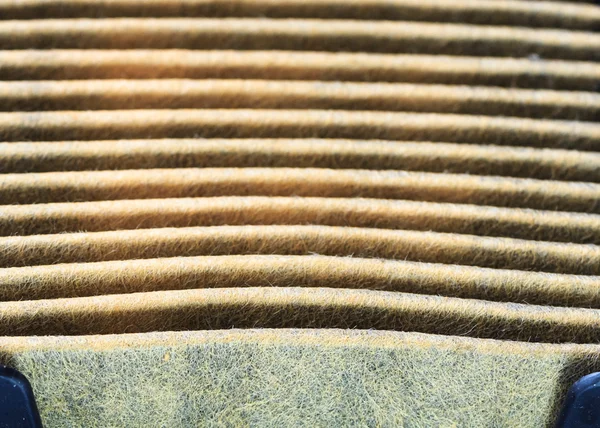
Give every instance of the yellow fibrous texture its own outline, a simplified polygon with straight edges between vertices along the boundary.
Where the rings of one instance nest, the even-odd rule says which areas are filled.
[[[579,0],[0,0],[0,362],[21,370],[31,382],[45,426],[503,426],[536,427],[553,425],[569,384],[600,366],[600,6]]]

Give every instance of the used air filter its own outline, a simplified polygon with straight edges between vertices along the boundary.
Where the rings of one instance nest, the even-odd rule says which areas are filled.
[[[571,382],[600,368],[600,8],[587,1],[483,0],[0,0],[0,362],[21,371],[31,383],[44,426],[553,426]]]

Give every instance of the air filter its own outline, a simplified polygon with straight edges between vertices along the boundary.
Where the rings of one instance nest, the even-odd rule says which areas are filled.
[[[31,384],[44,426],[552,426],[569,388],[577,378],[600,369],[600,8],[585,1],[469,0],[0,0],[0,362],[22,372]]]

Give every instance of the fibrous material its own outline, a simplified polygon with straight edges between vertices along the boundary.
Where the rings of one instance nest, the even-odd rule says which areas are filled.
[[[553,426],[570,383],[600,367],[600,9],[589,1],[481,0],[0,0],[0,362],[21,370],[31,381],[44,426],[511,426],[528,427]]]
[[[138,425],[161,426],[231,425],[292,426],[371,424],[376,425],[475,426],[496,425],[538,427],[552,424],[566,387],[580,376],[599,368],[598,345],[540,344],[380,331],[295,329],[250,329],[240,330],[29,338],[6,338],[3,342],[3,360],[22,371],[32,380],[44,422],[49,426],[63,425],[67,414],[73,425],[108,426]]]

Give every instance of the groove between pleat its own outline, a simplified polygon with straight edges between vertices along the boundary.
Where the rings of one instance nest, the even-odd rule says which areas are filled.
[[[600,154],[568,150],[519,148],[447,143],[367,140],[363,141],[324,139],[159,139],[155,140],[127,140],[78,142],[0,143],[0,173],[167,168],[248,167],[307,167],[341,169],[373,169],[377,170],[398,169],[410,171],[461,173],[543,179],[600,182]]]
[[[0,111],[167,109],[326,109],[428,112],[501,116],[517,116],[548,119],[563,119],[585,121],[600,121],[600,94],[581,92],[566,92],[535,90],[490,88],[467,86],[426,85],[369,83],[328,83],[316,81],[308,82],[252,80],[103,80],[63,81],[0,82]]]
[[[514,178],[473,176],[465,174],[445,174],[398,171],[340,170],[304,168],[181,168],[175,169],[104,171],[60,172],[0,175],[0,198],[4,204],[19,204],[127,199],[141,199],[218,196],[305,196],[328,197],[362,197],[384,199],[402,199],[541,209],[598,213],[600,209],[600,184],[594,183],[552,181]]]
[[[318,256],[239,255],[235,256],[202,256],[55,265],[0,269],[0,300],[5,301],[76,297],[97,295],[187,289],[243,287],[315,287],[365,289],[440,295],[465,298],[559,306],[600,307],[600,277],[543,273],[391,260],[377,260],[360,258]]]
[[[125,230],[121,231],[4,237],[0,237],[0,267],[17,267],[33,265],[187,256],[247,254],[266,254],[299,255],[313,254],[394,259],[438,263],[571,274],[596,275],[600,274],[600,246],[558,243],[430,232],[322,226],[214,226],[204,227]]]
[[[272,328],[370,328],[477,337],[557,343],[587,343],[597,341],[600,334],[598,319],[600,311],[591,309],[554,308],[530,305],[510,304],[382,291],[287,288],[268,287],[166,291],[65,299],[0,303],[0,334],[16,336],[27,335],[75,335],[211,329],[224,329],[233,327]]]
[[[539,27],[554,27],[596,31],[600,26],[600,12],[592,6],[581,4],[555,3],[537,3],[510,1],[400,0],[262,0],[198,0],[156,1],[120,0],[104,1],[100,11],[97,2],[89,0],[22,0],[17,2],[4,0],[0,2],[0,18],[9,19],[70,18],[147,17],[246,17],[384,20],[398,20],[470,23],[484,25],[505,25]]]
[[[215,198],[200,198],[140,200],[28,205],[0,206],[0,236],[44,234],[85,231],[90,232],[128,229],[201,226],[238,225],[292,225],[313,224],[335,226],[364,227],[417,230],[564,242],[600,244],[600,215],[514,209],[420,202],[359,199],[254,197],[219,197]]]
[[[341,138],[458,142],[519,146],[574,149],[585,151],[600,151],[600,124],[583,122],[542,120],[445,114],[356,111],[307,110],[278,110],[242,109],[224,110],[180,109],[176,110],[148,110],[76,111],[0,113],[0,138],[4,141],[38,141],[153,138]]]
[[[88,50],[50,50],[0,51],[0,79],[12,80],[119,79],[179,78],[200,79],[210,78],[229,79],[242,78],[251,79],[398,82],[429,83],[579,90],[584,91],[598,91],[600,82],[600,65],[592,62],[576,62],[536,59],[443,56],[439,55],[396,55],[332,52],[243,51],[144,50]]]
[[[170,49],[174,48],[205,49],[339,51],[393,53],[405,53],[523,57],[534,55],[542,58],[589,61],[600,61],[600,35],[591,32],[450,24],[378,21],[311,20],[291,19],[274,20],[268,19],[202,19],[170,18],[152,19],[119,18],[104,19],[0,21],[0,49],[96,48],[107,49]]]

